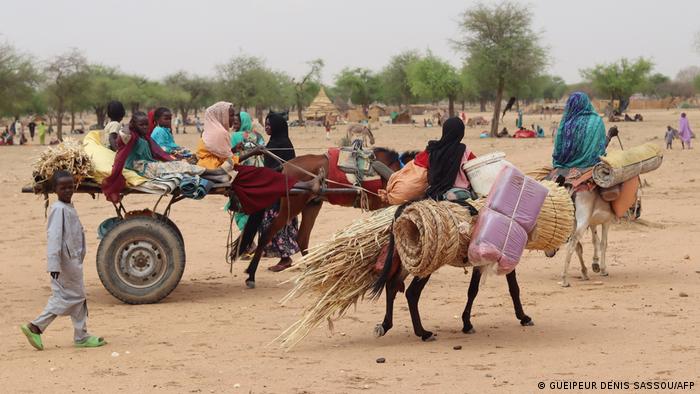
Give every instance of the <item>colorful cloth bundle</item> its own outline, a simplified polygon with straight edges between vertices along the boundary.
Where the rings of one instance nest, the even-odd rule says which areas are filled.
[[[501,171],[492,187],[486,202],[486,207],[480,210],[478,218],[473,231],[468,253],[469,262],[475,266],[498,263],[498,273],[507,273],[513,270],[518,263],[528,241],[528,235],[534,228],[541,209],[549,191],[546,187],[511,166],[506,166]]]

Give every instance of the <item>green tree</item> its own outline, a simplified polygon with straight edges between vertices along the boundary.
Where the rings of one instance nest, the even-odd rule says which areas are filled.
[[[428,54],[423,58],[414,62],[408,66],[408,79],[411,90],[414,95],[424,98],[433,102],[437,102],[446,98],[449,104],[448,108],[449,116],[454,116],[454,102],[461,90],[461,82],[456,70],[452,65],[428,52]]]
[[[272,107],[289,108],[294,102],[294,85],[291,79],[286,74],[268,69],[263,59],[258,57],[242,55],[231,59],[228,63],[218,67],[220,82],[220,94],[230,98],[235,104],[245,108],[254,108],[256,117],[262,122],[263,109]]]
[[[36,95],[37,86],[40,81],[40,76],[28,56],[18,53],[12,45],[0,43],[0,85],[2,88],[2,94],[0,94],[0,116],[18,116],[23,112],[32,107],[32,102]]]
[[[400,107],[415,102],[416,98],[411,89],[408,77],[408,67],[413,63],[419,60],[421,56],[416,50],[409,50],[400,53],[394,56],[389,60],[389,64],[383,68],[378,77],[380,85],[380,95],[382,100],[387,104],[394,104]]]
[[[377,100],[379,89],[379,79],[371,70],[362,68],[345,68],[335,77],[335,87],[333,92],[343,98],[352,100],[354,103],[359,104],[366,110],[372,102]]]
[[[196,116],[198,110],[209,105],[214,96],[214,84],[212,80],[202,76],[192,75],[183,70],[168,76],[164,80],[166,86],[172,89],[173,94],[170,101],[170,105],[180,113],[183,119],[187,119],[189,112],[194,111]]]
[[[464,53],[474,76],[482,86],[489,86],[495,93],[495,102],[490,134],[494,135],[498,132],[499,114],[505,89],[518,90],[518,85],[538,76],[546,65],[547,51],[539,43],[539,35],[532,30],[532,13],[530,9],[507,1],[491,7],[483,4],[479,4],[465,11],[459,24],[461,36],[452,42],[456,49]]]
[[[298,120],[303,120],[302,112],[305,107],[309,105],[322,86],[320,85],[321,71],[324,66],[324,63],[322,59],[316,59],[307,63],[311,69],[298,81],[292,80],[294,84],[295,100],[295,104],[297,111]]]
[[[73,113],[78,109],[80,103],[84,102],[84,96],[88,86],[87,69],[87,62],[84,56],[78,51],[74,49],[64,54],[57,56],[49,62],[45,69],[46,74],[49,82],[46,88],[48,106],[53,110],[57,123],[57,139],[62,142],[62,128],[64,115],[69,111]],[[72,121],[74,129],[74,115]]]
[[[640,58],[632,62],[624,58],[617,62],[608,64],[600,64],[588,69],[582,70],[581,73],[584,78],[591,82],[595,90],[605,96],[609,97],[611,101],[620,100],[620,103],[628,102],[631,95],[640,91],[648,85],[648,80],[653,64],[648,60]]]
[[[700,75],[696,77],[693,82],[693,85],[696,91],[696,92],[700,92]]]

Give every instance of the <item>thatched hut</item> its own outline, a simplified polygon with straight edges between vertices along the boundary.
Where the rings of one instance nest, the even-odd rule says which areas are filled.
[[[330,116],[334,120],[336,120],[340,114],[340,112],[336,105],[329,99],[322,86],[318,94],[304,112],[303,116],[307,120],[323,120],[326,116]]]

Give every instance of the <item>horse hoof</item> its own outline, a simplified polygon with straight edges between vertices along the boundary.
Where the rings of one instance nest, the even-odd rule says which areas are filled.
[[[586,275],[582,275],[580,279],[583,281],[587,281],[590,280],[590,279],[587,274]]]
[[[476,332],[474,328],[472,326],[471,328],[465,329],[464,329],[461,331],[465,334],[475,334]]]
[[[426,332],[425,334],[421,335],[421,340],[424,342],[431,342],[437,340],[436,335],[435,335],[431,332]]]
[[[570,284],[568,282],[564,281],[560,282],[558,282],[560,286],[566,288],[566,287],[570,287]]]
[[[247,288],[252,289],[256,288],[255,287],[255,281],[251,280],[246,280],[246,284]]]
[[[379,338],[385,335],[386,333],[386,331],[382,325],[383,324],[377,324],[374,329],[374,336],[377,338]]]
[[[605,276],[605,277],[609,275],[607,271],[601,271],[600,274],[601,276]]]
[[[531,319],[527,321],[522,321],[520,322],[521,326],[534,326],[534,323]]]
[[[592,266],[592,270],[596,273],[600,272],[600,265],[597,263],[593,263]]]

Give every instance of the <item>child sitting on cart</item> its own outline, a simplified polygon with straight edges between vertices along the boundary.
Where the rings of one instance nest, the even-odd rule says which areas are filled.
[[[134,112],[128,129],[119,132],[118,149],[111,175],[102,182],[102,190],[109,202],[118,203],[121,199],[121,193],[127,184],[121,172],[125,168],[130,169],[149,179],[154,179],[176,175],[201,176],[215,182],[226,183],[231,182],[231,189],[238,199],[242,211],[249,214],[269,207],[293,188],[307,189],[317,194],[320,188],[320,177],[310,181],[297,182],[297,179],[263,167],[238,166],[237,163],[255,155],[263,154],[259,147],[238,156],[233,156],[224,162],[222,166],[214,168],[207,168],[181,161],[164,151],[150,138],[148,116],[142,112]]]

